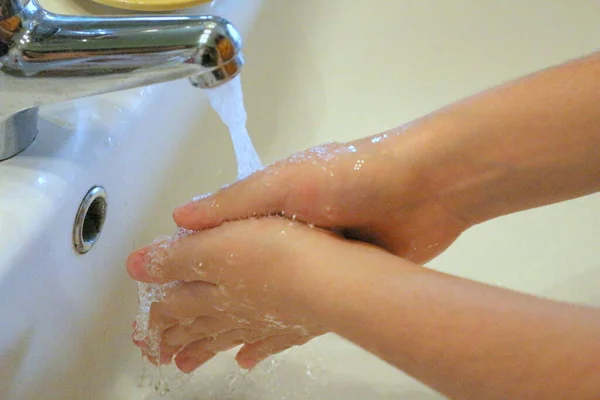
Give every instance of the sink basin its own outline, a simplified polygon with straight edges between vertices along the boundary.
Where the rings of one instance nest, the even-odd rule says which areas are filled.
[[[129,400],[154,397],[136,386],[142,370],[141,356],[130,340],[130,325],[136,311],[136,288],[125,272],[124,261],[129,251],[173,230],[170,209],[198,194],[213,190],[236,179],[235,155],[225,128],[209,108],[205,95],[185,80],[43,107],[38,138],[28,150],[0,165],[0,399]],[[265,164],[310,146],[333,140],[345,141],[391,128],[479,90],[595,50],[599,29],[595,17],[600,11],[599,2],[562,3],[537,0],[494,4],[463,0],[449,2],[395,1],[348,2],[337,0],[298,2],[272,0],[219,0],[186,12],[219,14],[232,20],[244,34],[246,64],[242,76],[251,135]],[[600,306],[600,261],[596,251],[600,225],[591,221],[600,214],[600,196],[594,195],[488,222],[468,232],[430,267],[462,276],[552,298]],[[229,352],[221,355],[193,375],[201,383],[184,399],[392,399],[431,400],[444,398],[340,337],[328,335],[278,357],[248,376],[238,373]],[[73,223],[83,197],[95,185],[102,186],[107,194],[107,217],[95,247],[82,256],[73,250]],[[48,0],[42,2],[49,10],[70,13],[123,13],[88,2]]]

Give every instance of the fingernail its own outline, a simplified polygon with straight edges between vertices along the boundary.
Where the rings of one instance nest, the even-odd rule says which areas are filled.
[[[197,362],[196,358],[191,356],[186,356],[177,360],[177,366],[182,372],[187,373],[191,372],[192,371],[196,368]]]
[[[181,371],[185,373],[189,373],[196,369],[207,362],[215,356],[215,354],[211,352],[206,351],[201,354],[178,354],[175,358],[175,362],[177,366]]]
[[[242,357],[237,359],[237,362],[240,367],[249,370],[253,369],[260,361],[260,360],[253,358]]]
[[[134,251],[130,256],[129,256],[126,263],[128,272],[133,279],[141,281],[147,281],[152,280],[152,277],[150,276],[146,266],[146,258],[147,250],[145,249]]]
[[[132,338],[133,343],[137,346],[142,349],[148,349],[149,347],[148,343],[144,340],[137,340],[134,338]]]

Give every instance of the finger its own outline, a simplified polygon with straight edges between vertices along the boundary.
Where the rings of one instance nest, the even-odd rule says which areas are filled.
[[[150,312],[147,331],[143,332],[145,337],[143,340],[133,340],[142,350],[147,359],[152,363],[156,365],[160,363],[168,363],[178,348],[163,347],[161,342],[162,332],[172,327],[177,325],[178,321],[172,318],[164,316],[164,314],[158,313],[153,306],[159,303],[153,303]]]
[[[209,266],[206,262],[206,255],[214,253],[210,246],[203,245],[198,235],[215,239],[213,235],[209,235],[210,231],[205,231],[184,237],[167,247],[160,244],[155,244],[136,250],[129,255],[126,262],[127,270],[131,278],[140,282],[166,284],[181,281],[185,282],[200,281],[211,283],[211,278],[215,281],[215,276],[207,277],[205,273],[209,271]],[[220,262],[224,262],[222,253],[218,258]],[[231,244],[223,237],[224,245]]]
[[[156,310],[151,308],[150,313],[148,329],[149,329],[147,338],[145,339],[143,348],[148,354],[148,358],[155,364],[171,364],[174,355],[181,349],[182,345],[172,345],[164,342],[163,337],[163,332],[177,327],[179,324],[176,319],[159,314]]]
[[[170,322],[174,320],[178,322],[193,320],[200,316],[216,316],[221,312],[214,307],[215,301],[220,299],[222,295],[214,285],[199,281],[195,282],[181,283],[174,287],[170,288],[159,302],[152,303],[150,317],[151,326],[159,326],[164,329],[168,325],[172,326],[174,325]]]
[[[133,252],[128,256],[126,263],[127,271],[131,278],[139,282],[154,283],[171,283],[175,281],[182,281],[187,282],[192,281],[203,280],[202,265],[193,265],[191,260],[188,260],[186,267],[179,270],[177,279],[173,279],[163,276],[163,270],[168,263],[173,254],[179,251],[180,243],[182,239],[178,241],[173,241],[168,247],[161,244],[154,244],[144,247]],[[189,251],[183,254],[188,255]]]
[[[189,373],[210,360],[217,354],[205,349],[205,343],[206,339],[200,341],[194,342],[188,345],[176,355],[174,360],[177,367],[184,373]]]
[[[131,278],[137,281],[144,282],[154,282],[155,280],[148,270],[147,259],[149,253],[151,248],[149,246],[144,248],[140,249],[133,252],[127,257],[126,263],[127,271]]]
[[[159,338],[157,334],[143,340],[139,340],[133,339],[133,342],[142,350],[142,354],[153,364],[157,365],[158,363],[163,364],[170,364],[173,359],[173,356],[181,349],[181,345],[173,345],[166,343]],[[148,343],[148,342],[152,342],[152,346]],[[155,348],[158,347],[158,350]]]
[[[265,234],[274,233],[276,228],[280,232],[282,221],[271,218],[270,222],[261,222],[254,220],[241,221],[188,235],[173,243],[168,248],[158,245],[152,245],[134,252],[127,259],[127,269],[131,277],[137,281],[153,283],[167,283],[177,281],[189,282],[194,281],[201,281],[213,283],[218,282],[222,274],[221,269],[232,262],[229,256],[234,248],[247,254],[255,252],[255,248],[240,239],[255,236],[258,228]],[[158,247],[160,254],[158,258],[154,256]],[[268,218],[261,221],[269,221]]]
[[[210,246],[203,245],[203,241],[199,240],[198,236],[214,238],[214,235],[210,235],[210,231],[205,231],[184,237],[166,247],[159,244],[155,244],[136,250],[129,255],[126,262],[127,270],[131,278],[140,282],[163,284],[172,283],[178,281],[188,282],[195,281],[204,281],[209,284],[215,277],[207,277],[206,272],[210,271],[206,255],[214,253]],[[222,253],[218,258],[220,262],[224,262]],[[225,236],[222,241],[230,245]]]
[[[160,344],[158,351],[154,346],[146,345],[140,347],[143,356],[154,365],[165,364],[169,364],[173,361],[173,356],[180,350],[182,346],[169,346],[171,345]]]
[[[132,335],[132,340],[134,344],[142,349],[147,348],[148,348],[148,345],[146,341],[145,340],[141,340],[136,338],[136,334],[135,331]]]
[[[224,333],[215,338],[207,338],[189,344],[175,356],[175,362],[179,369],[186,373],[191,372],[209,360],[216,354],[228,350],[245,343],[251,343],[260,340],[265,337],[265,333],[257,330],[241,329],[236,329]]]
[[[272,355],[276,354],[294,346],[303,345],[314,337],[300,334],[287,334],[283,335],[272,336],[256,342],[245,344],[236,355],[236,360],[239,366],[246,369],[251,369],[257,365],[258,363]]]
[[[226,351],[239,345],[246,343],[253,343],[261,340],[268,336],[268,333],[262,330],[244,329],[234,329],[223,333],[212,339],[205,342],[205,347],[206,349],[215,353]]]
[[[193,230],[212,228],[230,220],[246,219],[251,216],[263,216],[277,214],[283,214],[290,218],[328,228],[332,226],[334,207],[335,193],[330,186],[332,170],[331,163],[334,154],[345,147],[337,143],[330,144],[314,148],[293,156],[220,190],[214,194],[200,197],[175,209],[173,213],[174,220],[178,226]]]
[[[216,227],[227,220],[244,219],[254,215],[264,215],[281,211],[284,207],[287,195],[291,188],[286,176],[288,171],[283,167],[276,173],[272,170],[278,167],[270,167],[265,170],[256,173],[243,180],[226,187],[211,195],[200,197],[188,203],[178,207],[173,212],[173,218],[177,225],[186,229],[199,230]],[[241,197],[245,201],[240,201]]]
[[[304,224],[291,222],[280,218],[261,218],[230,222],[214,228],[188,235],[175,242],[167,249],[160,247],[161,254],[158,260],[151,257],[156,245],[145,248],[133,253],[128,259],[127,266],[129,274],[137,281],[159,283],[201,281],[211,283],[215,285],[223,280],[225,268],[231,265],[235,265],[240,260],[250,266],[259,266],[267,260],[274,263],[275,258],[285,256],[283,247],[273,245],[281,243],[274,238],[280,238],[282,229],[292,232],[309,229]],[[337,237],[333,232],[319,229],[314,231],[328,236]],[[268,253],[256,251],[264,242],[264,247],[269,246]]]
[[[148,346],[144,339],[139,339],[137,330],[138,330],[137,322],[135,321],[131,324],[133,331],[131,337],[132,340],[134,344],[142,349],[143,348],[147,348]]]
[[[149,351],[149,349],[142,348],[141,350],[142,354],[142,357],[148,361],[152,364],[156,366],[160,365],[159,364],[156,359],[154,355]]]
[[[182,347],[181,345],[173,346],[166,344],[162,343],[160,349],[160,354],[159,358],[160,360],[160,364],[170,364],[173,360],[174,355],[178,353]]]
[[[181,323],[165,331],[163,337],[165,343],[172,346],[183,345],[209,337],[216,336],[228,328],[231,329],[231,321],[208,316],[197,317],[191,324],[183,324]]]

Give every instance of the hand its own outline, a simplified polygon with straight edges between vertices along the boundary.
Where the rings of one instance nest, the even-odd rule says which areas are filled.
[[[317,274],[332,245],[343,240],[330,233],[281,218],[267,218],[260,220],[255,219],[226,223],[219,227],[186,236],[169,247],[156,244],[131,253],[127,263],[128,271],[135,280],[153,283],[175,282],[160,302],[153,303],[150,314],[150,327],[161,339],[160,363],[170,363],[175,354],[175,364],[184,372],[190,372],[210,359],[217,353],[244,344],[236,358],[241,367],[249,368],[270,355],[306,342],[315,336],[325,333],[326,329],[312,317],[306,301],[308,290],[313,284],[313,279],[307,276]],[[147,348],[148,343],[140,342],[139,347]],[[332,268],[335,263],[325,263]]]
[[[177,208],[174,212],[174,220],[181,227],[198,230],[215,227],[226,221],[258,216],[278,214],[293,219],[340,232],[346,237],[363,241],[382,247],[395,254],[419,263],[427,262],[442,252],[470,225],[462,219],[428,187],[428,179],[418,166],[423,155],[414,149],[424,145],[407,133],[400,135],[391,132],[346,144],[331,144],[314,148],[277,163],[213,195],[202,198]]]

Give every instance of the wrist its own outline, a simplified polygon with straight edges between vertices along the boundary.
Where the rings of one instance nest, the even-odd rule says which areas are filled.
[[[402,263],[413,264],[399,258],[378,247],[365,243],[333,237],[330,242],[321,242],[321,247],[326,251],[313,250],[305,253],[300,262],[299,271],[294,278],[295,282],[292,291],[292,296],[300,301],[303,312],[311,318],[312,322],[321,326],[328,330],[344,336],[348,321],[367,315],[371,306],[367,305],[367,301],[372,295],[375,288],[391,276],[396,275]]]
[[[464,224],[465,229],[507,212],[504,208],[510,205],[501,191],[505,189],[505,180],[510,169],[506,163],[493,153],[500,151],[497,147],[487,145],[484,136],[473,131],[473,124],[465,123],[463,119],[451,112],[444,112],[426,117],[411,126],[403,135],[399,136],[396,146],[402,154],[396,158],[409,160],[419,182],[417,184],[423,187],[425,195],[424,200],[434,201],[436,206]],[[489,151],[490,147],[494,147],[493,151]]]

